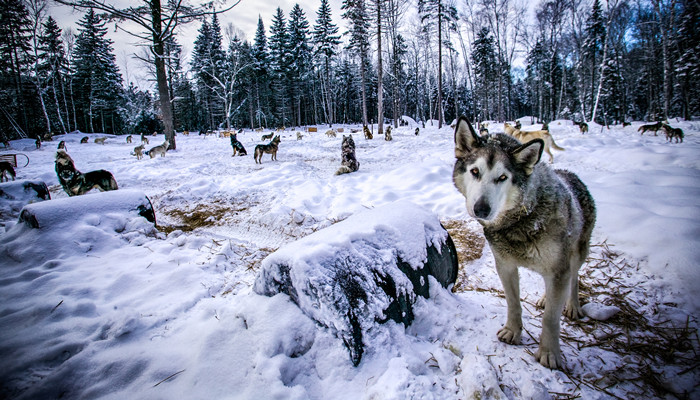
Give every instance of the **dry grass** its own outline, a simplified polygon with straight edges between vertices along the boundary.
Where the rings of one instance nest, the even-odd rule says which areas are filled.
[[[466,274],[464,264],[470,262],[480,259],[482,257],[485,240],[482,233],[471,229],[465,221],[461,220],[446,220],[441,223],[446,229],[454,241],[458,256],[459,262],[459,269],[457,281],[453,288],[452,292],[479,291],[493,291],[490,289],[485,289],[471,283]]]
[[[182,209],[178,208],[171,209],[165,208],[161,209],[161,213],[178,222],[169,224],[165,224],[159,223],[158,229],[167,234],[178,229],[184,232],[190,232],[198,228],[205,227],[222,225],[226,222],[228,218],[241,212],[248,210],[250,205],[243,202],[226,202],[218,199],[203,203],[188,204],[187,207]]]

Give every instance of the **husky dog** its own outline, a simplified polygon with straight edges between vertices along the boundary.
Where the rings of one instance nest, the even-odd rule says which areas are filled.
[[[366,125],[363,126],[363,131],[365,138],[366,139],[371,140],[369,139],[373,139],[373,135],[372,133]]]
[[[419,134],[420,128],[418,127],[416,127],[415,131],[415,135],[418,136]]]
[[[35,145],[36,149],[40,149],[42,144],[41,138],[38,135],[35,141]]]
[[[287,129],[286,128],[285,126],[280,126],[282,127],[278,127],[276,130],[277,133],[283,132]]]
[[[89,139],[86,135],[85,137],[83,137],[80,141],[81,145],[82,144],[88,143]]]
[[[484,123],[479,123],[479,133],[482,135],[487,135],[489,134],[488,127],[488,122],[482,122]]]
[[[146,134],[142,133],[140,134],[141,138],[141,142],[144,144],[149,144],[149,139],[144,135]]]
[[[126,143],[132,143],[132,135],[128,135],[126,138]]]
[[[622,121],[622,124],[623,128],[627,126],[630,126],[631,124],[630,122]]]
[[[520,120],[516,120],[515,123],[515,128],[517,129],[521,129],[521,124]]]
[[[186,130],[181,133],[185,136],[189,136],[189,133],[191,133],[187,130]]]
[[[642,133],[639,134],[643,135],[646,131],[653,131],[655,136],[657,136],[657,132],[658,130],[663,128],[663,123],[659,121],[655,122],[657,123],[651,124],[641,125],[638,129],[638,131]]]
[[[581,133],[583,134],[586,132],[588,132],[589,128],[587,123],[582,121],[580,122],[576,121],[572,121],[574,125],[578,125]]]
[[[674,128],[667,124],[663,124],[663,128],[666,133],[666,135],[667,141],[672,142],[672,139],[675,138],[677,143],[678,143],[680,139],[681,144],[683,142],[684,134],[681,128]]]
[[[280,141],[280,136],[278,135],[273,138],[269,144],[257,145],[254,152],[254,159],[256,163],[261,163],[263,153],[271,154],[271,160],[276,160],[276,155]]]
[[[264,130],[264,128],[260,127],[259,128],[255,128],[254,131],[257,132],[263,132]]]
[[[91,171],[84,174],[77,170],[74,165],[73,161],[65,150],[58,150],[56,156],[55,167],[59,182],[66,193],[70,196],[81,195],[89,191],[94,188],[98,188],[101,191],[117,190],[118,186],[116,181],[110,171],[102,170]]]
[[[331,129],[325,132],[325,135],[328,137],[337,137],[336,131]]]
[[[43,141],[52,141],[52,135],[49,131],[49,133],[46,133],[43,137]]]
[[[272,132],[266,135],[262,135],[261,140],[262,141],[269,140],[273,138],[273,134]]]
[[[137,158],[137,160],[139,160],[143,158],[143,152],[145,147],[143,143],[138,146],[135,147],[133,153],[132,151],[131,155],[135,155]]]
[[[57,149],[62,149],[67,151],[65,140],[64,142],[63,140],[59,142]]]
[[[341,148],[342,154],[342,158],[341,167],[336,171],[335,175],[337,175],[354,172],[358,170],[360,165],[356,158],[355,151],[355,144],[351,134],[347,136],[343,135],[343,139]]]
[[[9,178],[11,177],[14,182],[16,175],[16,174],[14,169],[11,163],[7,161],[0,161],[0,182],[9,182]]]
[[[520,265],[542,274],[545,284],[545,297],[538,305],[545,305],[539,349],[534,355],[542,365],[551,368],[562,367],[559,339],[560,319],[562,312],[570,319],[577,319],[583,316],[578,297],[578,271],[589,252],[589,243],[596,216],[594,201],[586,187],[575,174],[562,170],[554,170],[539,161],[545,144],[539,139],[522,144],[512,137],[502,134],[479,137],[466,117],[460,117],[455,132],[455,151],[456,161],[453,173],[453,183],[466,199],[467,213],[481,224],[495,258],[496,268],[504,288],[508,310],[506,323],[497,333],[499,340],[511,344],[521,344],[522,326],[518,270]]]
[[[95,138],[93,143],[100,144],[104,145],[105,143],[106,137],[102,137],[100,138]]]
[[[297,131],[296,134],[296,138],[297,140],[301,140],[303,137],[303,136],[302,132]]]
[[[392,135],[392,127],[390,126],[388,126],[385,132],[385,139],[386,141],[390,141],[393,140]]]
[[[236,156],[237,151],[239,156],[243,156],[248,154],[246,150],[240,141],[238,141],[237,137],[237,133],[232,133],[230,136],[230,140],[232,148],[233,148],[233,152],[232,156]]]
[[[526,143],[531,141],[535,139],[539,139],[543,140],[544,144],[544,151],[548,154],[550,158],[549,162],[553,164],[553,155],[550,148],[553,148],[560,151],[564,151],[565,149],[557,145],[548,130],[524,131],[517,129],[512,136],[519,140],[522,143]]]
[[[165,157],[165,154],[169,145],[169,141],[165,140],[161,145],[158,145],[153,147],[144,154],[151,156],[150,157],[151,159],[155,157],[160,153],[161,157]]]

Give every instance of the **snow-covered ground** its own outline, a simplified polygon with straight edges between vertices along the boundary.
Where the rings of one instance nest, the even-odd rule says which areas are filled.
[[[137,161],[124,137],[109,137],[105,144],[81,143],[82,133],[60,136],[36,150],[32,139],[13,141],[8,151],[28,154],[30,165],[17,169],[18,179],[44,180],[54,199],[67,197],[58,184],[53,162],[58,140],[63,140],[79,171],[106,169],[113,173],[121,189],[139,189],[152,200],[159,228],[142,218],[124,213],[95,214],[78,208],[47,228],[31,229],[16,223],[17,215],[1,214],[0,238],[0,398],[116,398],[369,399],[560,398],[596,398],[700,397],[697,326],[700,274],[700,122],[671,122],[685,131],[685,143],[667,143],[664,137],[637,133],[638,125],[606,129],[594,124],[585,136],[569,121],[553,121],[549,128],[563,152],[554,151],[555,167],[575,171],[588,186],[599,208],[591,258],[582,270],[582,296],[589,313],[622,310],[606,321],[561,322],[565,371],[553,371],[540,366],[533,357],[542,316],[533,303],[544,293],[541,277],[521,269],[524,333],[522,346],[500,343],[495,333],[505,321],[506,307],[491,253],[478,225],[466,215],[463,198],[452,185],[453,130],[427,126],[415,137],[415,126],[396,128],[391,142],[354,135],[360,171],[337,177],[342,136],[327,138],[324,126],[297,142],[294,130],[284,132],[276,162],[264,154],[262,164],[255,164],[252,155],[262,133],[246,132],[238,136],[250,155],[233,158],[228,139],[193,135],[177,137],[177,151]],[[389,321],[374,331],[361,363],[354,368],[341,341],[302,312],[286,295],[263,297],[250,290],[263,259],[276,249],[349,216],[399,200],[408,200],[437,215],[461,247],[460,276],[454,292],[431,285],[431,299],[418,298],[411,327]],[[502,129],[500,124],[490,123],[492,133]],[[163,142],[162,136],[151,139],[151,146]]]

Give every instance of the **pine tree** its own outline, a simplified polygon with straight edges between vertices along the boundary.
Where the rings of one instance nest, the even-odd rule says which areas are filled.
[[[275,106],[275,118],[278,126],[286,126],[290,121],[288,117],[288,109],[289,105],[288,94],[288,69],[290,65],[290,55],[288,47],[289,39],[286,19],[280,7],[278,7],[274,16],[270,30],[270,37],[269,44],[272,81],[273,98]]]
[[[254,66],[255,105],[254,118],[257,127],[268,126],[268,121],[267,117],[269,110],[268,102],[270,90],[270,78],[271,72],[269,69],[269,52],[267,42],[267,38],[262,18],[259,16],[254,43],[252,50],[252,55]]]
[[[301,111],[312,107],[302,107],[302,102],[308,98],[304,95],[312,91],[311,80],[311,61],[312,59],[311,48],[309,41],[309,24],[304,13],[299,4],[295,4],[290,14],[288,25],[289,78],[291,92],[294,103],[294,108],[293,115],[295,115],[294,121],[298,127],[302,125],[302,117],[306,122],[312,119],[307,115],[303,116]]]
[[[323,56],[323,71],[321,80],[323,108],[326,122],[331,127],[335,119],[335,110],[333,102],[333,95],[334,91],[332,83],[331,72],[331,61],[336,54],[338,45],[340,44],[340,35],[338,35],[338,28],[332,21],[330,6],[328,0],[321,0],[321,4],[317,13],[317,17],[313,32],[313,41],[315,49],[315,54]]]
[[[42,80],[46,81],[51,96],[55,114],[59,122],[61,133],[65,133],[70,130],[67,102],[65,95],[65,78],[68,74],[68,61],[66,57],[61,37],[62,32],[53,18],[49,16],[43,26],[43,30],[41,35],[38,39],[39,46],[39,72],[42,76]]]
[[[116,110],[120,107],[122,91],[121,76],[116,65],[116,58],[113,53],[111,40],[106,38],[107,29],[106,22],[91,9],[78,22],[79,27],[73,62],[75,73],[73,84],[79,116],[83,118],[83,130],[90,132],[95,132],[98,125],[104,133],[117,133],[118,123]]]
[[[348,47],[359,59],[360,68],[361,88],[360,86],[361,96],[362,118],[363,125],[368,126],[367,101],[367,71],[369,63],[369,51],[370,47],[369,40],[369,19],[365,2],[364,0],[344,0],[341,8],[345,11],[342,17],[350,21],[350,39]]]
[[[225,54],[222,49],[222,35],[216,14],[213,14],[211,25],[205,20],[200,28],[199,34],[195,42],[191,65],[196,77],[198,98],[202,104],[206,114],[206,129],[215,129],[223,119],[225,106],[222,100],[220,85],[224,72]]]
[[[493,88],[498,86],[495,84],[497,59],[495,49],[495,43],[489,29],[484,27],[478,32],[477,37],[473,44],[473,48],[472,57],[474,65],[475,81],[475,95],[478,100],[476,105],[477,109],[484,113],[480,118],[474,117],[478,120],[490,119],[491,106],[493,102],[494,95]]]
[[[592,112],[596,94],[595,90],[597,79],[597,72],[600,66],[606,34],[604,17],[599,0],[595,0],[586,24],[582,58],[584,63],[584,70],[588,71],[588,77],[590,89],[586,96],[589,107],[588,108]]]
[[[14,127],[16,132],[10,133],[9,128],[7,136],[17,133],[21,136],[29,129],[29,111],[25,104],[25,94],[23,78],[29,69],[32,61],[30,55],[31,25],[26,7],[21,0],[0,0],[0,10],[3,14],[0,18],[0,77],[2,84],[3,97],[0,106],[5,110],[4,115],[10,120],[6,122]]]

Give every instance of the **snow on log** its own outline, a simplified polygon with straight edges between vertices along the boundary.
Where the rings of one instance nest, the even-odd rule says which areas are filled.
[[[35,180],[16,180],[10,182],[0,183],[0,216],[6,217],[9,216],[16,218],[19,214],[21,210],[25,205],[51,199],[47,185],[43,181]]]
[[[94,193],[89,195],[72,197],[59,199],[26,205],[20,212],[19,221],[32,228],[43,228],[57,225],[73,220],[78,216],[90,214],[134,213],[155,224],[155,214],[151,203],[147,196],[141,191],[128,189]]]
[[[284,292],[308,316],[329,329],[344,342],[354,365],[359,365],[364,351],[363,338],[378,324],[391,320],[409,325],[414,317],[412,307],[418,295],[429,298],[429,274],[446,288],[456,281],[458,264],[456,250],[450,237],[435,215],[408,201],[400,201],[352,216],[343,221],[282,247],[264,259],[253,288],[256,293],[269,296]]]

